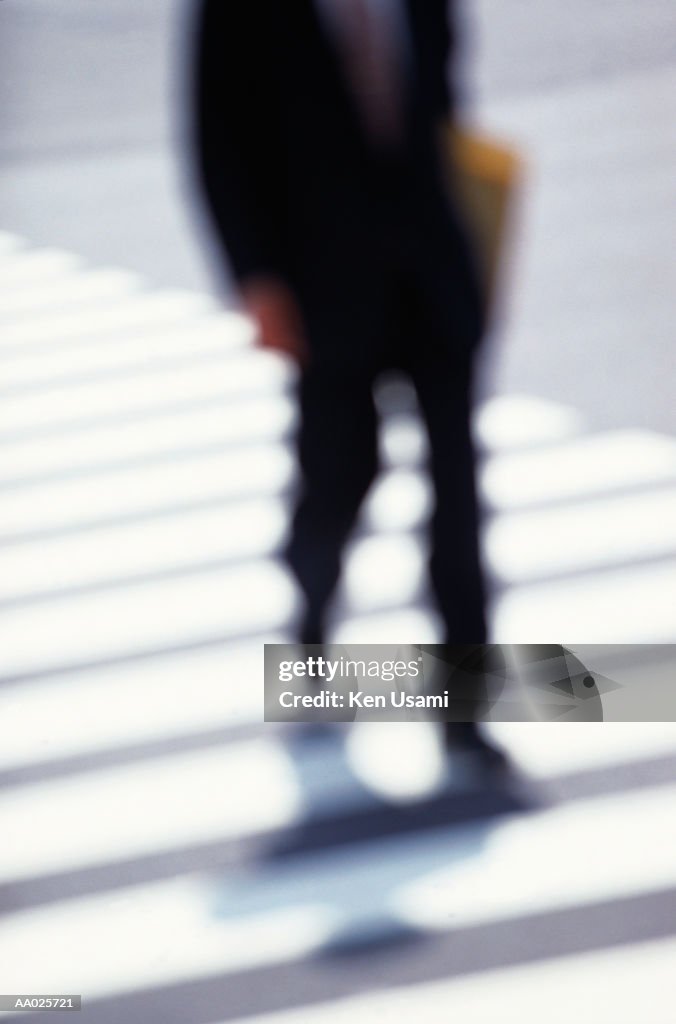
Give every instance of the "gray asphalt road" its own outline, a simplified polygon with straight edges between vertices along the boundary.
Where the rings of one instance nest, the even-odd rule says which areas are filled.
[[[671,242],[676,228],[676,148],[673,130],[676,112],[676,10],[670,0],[600,0],[534,4],[525,0],[481,0],[466,11],[468,106],[475,108],[482,122],[514,140],[527,155],[527,169],[506,320],[495,341],[487,386],[498,391],[524,391],[576,404],[595,426],[640,425],[673,432],[676,424],[670,385],[676,288]],[[185,0],[122,0],[96,7],[87,0],[5,0],[0,6],[1,127],[0,226],[37,242],[75,250],[96,263],[120,265],[143,272],[151,282],[210,289],[213,284],[187,182],[183,136],[192,4]]]

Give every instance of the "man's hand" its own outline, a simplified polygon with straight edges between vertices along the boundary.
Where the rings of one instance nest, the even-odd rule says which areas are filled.
[[[259,344],[266,348],[286,354],[300,363],[306,362],[307,348],[301,313],[293,293],[283,280],[273,277],[260,277],[244,282],[241,288],[241,296],[245,310],[253,320],[257,328]]]

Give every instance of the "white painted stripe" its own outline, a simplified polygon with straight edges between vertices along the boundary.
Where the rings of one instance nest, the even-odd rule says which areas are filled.
[[[0,959],[3,965],[3,983],[17,990],[30,990],[29,981],[35,977],[35,963],[40,963],[40,983],[47,991],[83,991],[87,1000],[149,987],[169,986],[269,964],[301,959],[318,947],[329,931],[329,916],[323,908],[311,907],[264,913],[245,922],[220,920],[213,915],[211,890],[204,880],[189,878],[109,893],[90,899],[9,916],[0,924]]]
[[[480,972],[454,979],[377,991],[309,1007],[246,1017],[246,1024],[372,1024],[377,1021],[386,1021],[390,1024],[408,1024],[416,1020],[429,1024],[447,1024],[452,1021],[486,1024],[534,1024],[545,1021],[549,1024],[606,1024],[633,1024],[645,1018],[648,1004],[651,1024],[671,1024],[673,1016],[673,970],[676,959],[676,941],[672,938],[552,959],[531,964]]]
[[[476,428],[477,437],[486,446],[495,450],[501,450],[545,442],[558,441],[578,432],[581,428],[581,417],[575,409],[528,395],[507,395],[492,398],[484,404],[480,412]]]
[[[188,325],[183,324],[179,329],[171,327],[157,334],[125,334],[107,339],[105,344],[99,344],[86,337],[69,346],[51,346],[38,352],[16,349],[4,361],[1,385],[9,391],[11,387],[68,387],[72,378],[92,374],[147,368],[149,363],[156,363],[158,369],[162,369],[161,361],[175,357],[196,358],[208,352],[222,352],[224,357],[248,347],[253,339],[249,322],[240,316],[223,313],[199,317]]]
[[[93,344],[99,334],[116,330],[158,327],[179,317],[187,318],[215,310],[215,303],[205,295],[187,291],[166,291],[143,294],[136,298],[129,297],[124,303],[114,302],[103,304],[98,308],[76,312],[37,316],[26,323],[16,323],[3,330],[2,347],[7,347],[49,343],[63,338],[72,339],[78,337],[92,336]]]
[[[261,561],[234,568],[128,586],[124,588],[6,610],[3,614],[5,635],[0,653],[0,678],[31,672],[183,646],[206,641],[279,630],[295,609],[295,596],[290,580],[280,566],[270,561]]]
[[[290,367],[277,356],[252,352],[218,362],[178,368],[159,366],[153,374],[141,373],[118,379],[101,379],[32,393],[3,396],[3,412],[2,429],[7,432],[48,427],[52,428],[82,418],[111,415],[124,416],[135,412],[161,408],[167,405],[221,397],[225,400],[251,395],[255,397],[276,393],[291,377]]]
[[[397,533],[390,535],[368,537],[350,546],[346,554],[341,590],[350,607],[356,614],[365,613],[391,606],[396,607],[407,604],[416,597],[424,581],[425,565],[424,549],[417,537]]]
[[[500,643],[532,643],[535,637],[539,643],[560,643],[562,638],[573,638],[572,643],[668,643],[676,641],[676,622],[673,614],[676,603],[676,561],[668,560],[659,565],[609,571],[595,576],[582,576],[563,581],[528,586],[510,590],[498,600],[494,613],[494,640]]]
[[[52,473],[75,471],[85,467],[102,467],[122,461],[166,456],[220,444],[249,443],[281,438],[290,431],[295,421],[295,406],[288,397],[278,394],[262,399],[232,402],[214,403],[203,409],[198,408],[179,413],[157,415],[147,419],[114,422],[71,432],[52,432],[38,438],[4,443],[0,449],[0,481],[29,479]]]
[[[540,502],[566,500],[618,488],[633,487],[676,479],[676,440],[647,431],[617,430],[578,438],[550,447],[522,452],[506,453],[489,461],[482,474],[482,482],[485,495],[492,504],[502,509],[517,508]]]
[[[380,476],[376,481],[366,499],[363,514],[364,521],[373,530],[379,532],[393,532],[413,529],[428,519],[432,508],[432,490],[426,475],[410,468],[398,468]]]
[[[382,799],[397,804],[428,797],[448,783],[450,775],[440,729],[433,722],[415,721],[388,723],[365,720],[357,712],[357,717],[344,736],[350,768],[365,787]]]
[[[502,579],[515,583],[557,574],[610,566],[624,561],[639,560],[676,554],[676,488],[671,487],[637,495],[622,495],[577,505],[541,509],[495,518],[489,527],[486,538],[486,549],[490,565]]]
[[[300,792],[291,763],[280,744],[254,740],[222,748],[165,757],[150,761],[22,786],[0,794],[0,811],[4,835],[12,839],[0,846],[0,881],[4,883],[133,858],[194,845],[226,840],[284,826],[295,820],[300,810]],[[61,715],[62,728],[67,728],[67,710]],[[223,685],[238,686],[238,680],[223,680]]]
[[[449,868],[433,872],[402,890],[395,901],[404,920],[429,928],[444,930],[511,918],[515,916],[592,903],[673,887],[676,883],[676,786],[562,805],[535,816],[509,821],[492,830],[490,841],[475,856]],[[576,838],[571,849],[570,837]]]
[[[56,312],[65,307],[107,299],[114,296],[121,297],[140,289],[141,281],[139,276],[128,271],[111,269],[84,272],[41,287],[20,288],[7,292],[0,287],[0,321],[5,325],[15,319],[40,314],[46,307]]]
[[[380,429],[379,440],[380,461],[385,464],[418,464],[426,458],[428,453],[428,442],[422,424],[417,416],[406,413],[394,416],[384,422],[385,429]]]
[[[103,582],[198,567],[229,560],[241,561],[269,554],[282,543],[286,526],[286,514],[282,503],[270,497],[266,500],[234,502],[222,507],[197,510],[174,516],[45,540],[10,548],[2,554],[3,575],[0,581],[0,601],[11,601],[40,593],[81,586],[95,586]]]
[[[0,295],[10,293],[15,288],[28,286],[33,287],[37,284],[72,274],[83,266],[83,261],[75,254],[54,248],[36,249],[27,249],[19,247],[2,258],[0,281]],[[2,338],[0,344],[6,343]]]
[[[276,494],[292,480],[293,458],[283,445],[271,443],[218,451],[186,460],[160,462],[97,476],[71,479],[6,491],[0,506],[0,538],[43,530],[82,526],[105,519],[154,513],[187,503],[218,500],[223,502],[256,494]]]
[[[631,764],[638,761],[676,755],[676,722],[602,723],[581,723],[545,722],[536,724],[515,722],[490,725],[490,732],[509,750],[511,755],[530,777],[545,779],[561,774]]]

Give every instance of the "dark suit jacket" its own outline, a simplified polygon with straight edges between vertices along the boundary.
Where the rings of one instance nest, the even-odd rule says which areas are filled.
[[[313,0],[201,0],[198,27],[196,144],[201,181],[220,238],[238,280],[265,273],[281,276],[292,285],[301,303],[313,345],[346,349],[364,346],[377,330],[394,258],[417,276],[444,328],[465,345],[475,342],[481,329],[477,283],[461,221],[446,190],[438,146],[439,123],[451,113],[452,101],[447,85],[447,61],[454,43],[445,0],[403,0],[409,21],[412,57],[407,103],[405,142],[397,161],[386,160],[370,145],[342,71],[340,59],[318,16]]]

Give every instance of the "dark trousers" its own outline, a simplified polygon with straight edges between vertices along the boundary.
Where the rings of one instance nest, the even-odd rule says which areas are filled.
[[[322,642],[325,610],[340,575],[341,553],[367,491],[377,472],[377,419],[373,390],[380,369],[393,366],[406,372],[414,386],[429,439],[431,473],[436,501],[431,527],[430,578],[449,643],[486,643],[484,583],[479,554],[479,521],[475,477],[475,453],[470,427],[473,358],[444,330],[440,330],[417,288],[397,282],[389,312],[388,325],[370,363],[362,358],[358,361],[324,359],[319,346],[299,382],[300,423],[298,442],[301,488],[287,553],[288,562],[305,597],[307,612],[301,641],[308,643]]]

